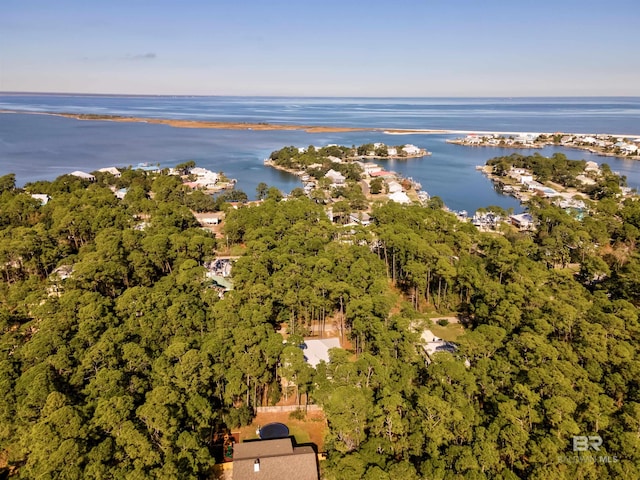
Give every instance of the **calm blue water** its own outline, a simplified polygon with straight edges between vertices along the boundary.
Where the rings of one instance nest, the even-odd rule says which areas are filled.
[[[472,211],[481,206],[494,205],[520,210],[517,200],[495,193],[490,182],[473,168],[492,157],[514,152],[508,149],[468,148],[444,143],[452,135],[419,135],[393,136],[378,132],[358,132],[310,134],[292,131],[244,131],[205,129],[183,129],[150,124],[83,121],[43,115],[0,114],[0,175],[12,172],[17,174],[19,184],[39,179],[50,179],[77,169],[89,171],[106,166],[124,166],[145,162],[169,166],[192,159],[202,166],[238,179],[237,187],[252,196],[258,183],[262,181],[288,192],[300,184],[297,178],[262,166],[262,160],[272,151],[286,145],[358,144],[379,141],[389,144],[412,143],[432,151],[433,156],[405,161],[387,161],[386,167],[418,180],[431,195],[440,195],[450,208]],[[166,118],[320,125],[502,131],[612,133],[640,135],[640,98],[433,99],[303,98],[237,97],[155,97],[32,95],[0,94],[0,108],[30,112],[73,112]],[[640,187],[640,162],[594,156],[582,151],[548,148],[538,152],[547,156],[559,150],[571,158],[586,159],[609,163],[613,170],[627,176],[631,187]]]

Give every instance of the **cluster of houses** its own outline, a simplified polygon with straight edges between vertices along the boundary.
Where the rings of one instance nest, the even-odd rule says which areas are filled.
[[[536,133],[517,133],[508,137],[495,133],[490,134],[470,134],[465,137],[448,140],[445,142],[468,146],[481,146],[502,147],[535,148],[540,148],[543,146],[537,143],[540,134]]]
[[[525,148],[541,148],[547,145],[559,145],[567,147],[585,149],[593,153],[621,156],[640,156],[640,137],[626,138],[603,134],[592,135],[580,134],[559,134],[517,133],[507,136],[496,133],[489,134],[470,134],[465,137],[448,140],[446,142],[468,146],[510,147]]]
[[[529,191],[540,196],[547,198],[551,198],[560,195],[557,191],[540,183],[533,179],[533,175],[525,169],[519,168],[512,168],[507,175],[517,181]]]
[[[358,161],[352,162],[359,166],[362,170],[366,178],[370,179],[381,178],[386,186],[388,194],[388,198],[396,203],[407,204],[412,203],[405,190],[400,182],[398,176],[395,172],[385,170],[380,166],[374,163]],[[332,187],[344,185],[346,180],[344,176],[331,168],[325,175],[331,182]]]
[[[373,144],[374,150],[367,152],[366,156],[371,157],[377,157],[376,150],[387,148],[386,149],[387,157],[414,157],[430,155],[430,153],[424,149],[422,149],[412,144],[406,144],[400,148],[396,147],[392,147],[380,142],[378,142]]]
[[[190,168],[189,177],[182,183],[194,190],[217,191],[231,187],[236,183],[234,179],[223,183],[221,174],[199,167]],[[160,171],[159,165],[150,165],[146,163],[140,163],[132,167],[135,170],[139,170],[156,173]],[[79,170],[69,173],[69,175],[91,182],[95,182],[95,175]],[[115,167],[105,167],[97,170],[98,172],[111,174],[116,178],[121,178],[121,171]],[[123,199],[127,192],[125,188],[117,190],[113,188],[114,194],[118,199]],[[49,198],[44,195],[31,195],[45,204],[48,202]],[[171,167],[167,172],[171,175],[181,175],[181,172]]]
[[[572,198],[579,193],[563,192],[559,192],[552,188],[543,185],[533,179],[532,173],[525,169],[521,168],[511,168],[506,175],[517,182],[529,192],[547,198],[561,197],[562,201],[576,204],[580,204],[580,208],[584,208],[584,203],[583,201]],[[592,185],[597,182],[592,178],[601,174],[600,168],[596,162],[588,161],[585,167],[585,173],[577,176],[576,179],[586,185]],[[518,196],[513,187],[508,185],[502,188],[507,193],[512,193],[516,196]]]
[[[560,138],[560,143],[562,146],[587,148],[594,153],[613,153],[625,156],[634,156],[640,154],[640,137],[629,139],[621,137],[616,137],[609,135],[565,135]]]
[[[507,223],[512,225],[522,231],[530,231],[535,229],[535,220],[532,215],[528,213],[512,214],[507,217],[505,217],[494,212],[489,211],[487,212],[476,212],[471,220],[472,224],[482,231],[489,231],[494,230],[502,223]]]
[[[364,155],[360,155],[360,157],[383,158],[397,158],[418,157],[431,155],[431,153],[425,149],[416,146],[412,144],[406,144],[402,146],[389,146],[381,142],[377,142],[372,144],[373,149],[369,151]],[[386,155],[382,156],[378,155],[376,151],[380,151],[380,149],[386,149]],[[297,152],[302,153],[307,152],[307,148],[303,147],[299,147]],[[338,158],[329,156],[328,158],[333,161],[342,161]],[[315,150],[319,150],[324,147],[314,146]],[[330,144],[326,147],[333,147],[338,146],[335,144]]]

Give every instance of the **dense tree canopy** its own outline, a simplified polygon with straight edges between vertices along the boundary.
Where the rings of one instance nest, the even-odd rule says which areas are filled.
[[[639,478],[640,474],[640,322],[639,202],[611,197],[595,203],[582,221],[541,199],[528,206],[538,222],[537,232],[482,233],[432,204],[427,207],[389,203],[374,207],[372,227],[334,226],[321,206],[302,195],[283,201],[280,192],[261,186],[265,199],[261,205],[228,210],[224,230],[228,243],[244,251],[233,267],[234,290],[221,299],[205,276],[205,266],[216,254],[216,240],[195,222],[183,187],[164,174],[149,176],[127,171],[118,179],[99,176],[94,184],[66,176],[25,186],[29,193],[48,193],[52,198],[45,206],[20,189],[11,178],[1,178],[0,209],[0,449],[18,478],[205,478],[214,462],[214,434],[250,421],[255,407],[277,401],[282,394],[322,405],[329,422],[323,475],[337,479]],[[419,341],[423,326],[430,324],[424,312],[458,313],[468,324],[454,351],[427,357]],[[299,339],[331,323],[351,349],[332,351],[330,362],[313,371],[302,361]],[[595,461],[580,461],[571,447],[573,436],[599,435],[603,442]],[[108,186],[129,188],[124,200],[117,200]],[[282,391],[281,377],[293,387]]]

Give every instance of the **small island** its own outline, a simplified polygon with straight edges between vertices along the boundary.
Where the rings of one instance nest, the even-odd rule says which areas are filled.
[[[399,158],[416,158],[430,154],[426,150],[410,145],[391,147],[380,143],[349,147],[334,145],[319,147],[312,146],[302,147],[289,146],[273,152],[270,157],[264,160],[264,164],[300,177],[304,186],[301,192],[322,203],[333,203],[342,200],[348,201],[350,208],[342,208],[346,205],[338,204],[339,210],[367,210],[367,201],[386,198],[399,203],[426,202],[430,199],[427,192],[422,191],[419,183],[410,178],[405,178],[395,172],[386,170],[381,166],[369,160],[376,159]],[[349,215],[343,215],[345,221]]]

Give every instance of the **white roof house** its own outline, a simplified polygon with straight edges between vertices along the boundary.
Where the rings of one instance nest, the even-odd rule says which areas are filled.
[[[325,175],[325,177],[329,178],[331,180],[332,184],[343,184],[345,181],[345,177],[340,173],[332,169],[330,169]]]
[[[392,180],[391,180],[387,182],[389,193],[394,193],[403,191],[401,184],[396,181]]]
[[[405,192],[396,192],[394,193],[393,193],[388,196],[389,200],[391,200],[397,203],[403,204],[407,204],[411,203],[411,201]]]
[[[121,173],[117,168],[113,167],[107,167],[97,170],[100,172],[113,174],[112,175],[117,178],[121,177]]]
[[[526,185],[532,182],[533,182],[533,176],[531,175],[521,175],[520,178],[520,183]]]
[[[325,338],[323,339],[313,339],[304,341],[303,352],[305,360],[310,365],[315,368],[321,361],[329,362],[329,350],[333,348],[341,348],[339,338]]]
[[[352,162],[362,168],[364,173],[369,175],[372,173],[382,171],[382,167],[381,166],[374,163],[368,162],[354,161],[356,162]]]
[[[534,220],[531,214],[527,213],[517,214],[510,216],[511,223],[518,228],[523,230],[527,230],[533,228]]]
[[[204,168],[196,167],[191,169],[191,174],[197,177],[192,183],[196,188],[200,187],[206,189],[215,187],[220,178],[218,173],[209,170]]]
[[[430,356],[436,353],[441,352],[450,352],[450,353],[455,351],[455,346],[447,341],[443,340],[435,335],[430,330],[426,330],[422,333],[421,338],[423,343],[423,347],[426,353]]]
[[[410,155],[415,155],[419,154],[421,150],[417,146],[410,144],[406,144],[402,149],[404,152]]]
[[[74,171],[69,174],[73,176],[91,181],[95,181],[95,176],[92,175],[88,173],[81,171]]]
[[[587,161],[585,165],[585,171],[599,171],[599,167],[597,163],[594,161]]]
[[[49,195],[45,194],[31,194],[31,197],[35,199],[40,201],[42,205],[46,205],[50,199]]]

